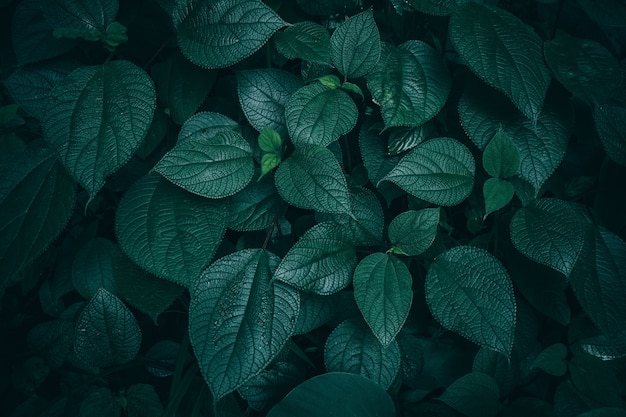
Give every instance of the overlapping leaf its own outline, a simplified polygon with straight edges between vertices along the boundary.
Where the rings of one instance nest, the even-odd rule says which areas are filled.
[[[408,2],[412,7],[421,12],[433,15],[442,16],[447,16],[453,13],[462,4],[469,0],[408,0]]]
[[[465,337],[474,342],[510,357],[515,335],[516,305],[511,281],[504,267],[496,257],[481,249],[469,246],[458,246],[447,251],[437,257],[430,267],[426,279],[426,301],[434,317],[445,327]]]
[[[326,65],[330,65],[330,36],[327,29],[316,23],[309,21],[304,21],[293,24],[281,32],[276,33],[273,37],[277,51],[289,59],[294,59],[298,58],[304,60]]]
[[[181,142],[186,141],[191,139],[199,141],[201,137],[206,139],[214,137],[218,133],[225,130],[230,130],[239,131],[240,127],[239,124],[230,118],[222,114],[213,112],[200,112],[187,120],[180,130],[178,137],[178,141]]]
[[[411,210],[401,213],[393,219],[389,225],[388,232],[389,239],[395,249],[394,251],[399,251],[404,254],[411,256],[415,256],[421,254],[429,248],[435,239],[439,222],[440,212],[440,208],[427,208],[420,210]]]
[[[207,68],[221,68],[230,66],[248,57],[262,47],[274,32],[287,24],[268,6],[258,0],[215,0],[210,2],[199,0],[177,1],[172,12],[173,21],[177,31],[179,47],[184,55],[195,64]]]
[[[300,296],[300,308],[298,317],[294,331],[294,334],[305,334],[325,324],[334,317],[338,309],[338,302],[340,298],[334,295],[320,295],[312,293],[302,293]]]
[[[101,288],[103,288],[113,295],[117,295],[116,285],[113,270],[113,263],[115,258],[121,255],[121,249],[113,242],[104,238],[96,238],[83,245],[75,256],[72,265],[72,278],[75,289],[86,299],[91,298]]]
[[[463,376],[450,385],[446,390],[438,399],[468,417],[495,417],[500,407],[499,400],[500,390],[495,380],[488,375],[478,372],[473,372]]]
[[[49,24],[57,31],[62,30],[68,34],[72,34],[76,37],[80,36],[87,37],[105,33],[108,27],[114,20],[117,14],[119,6],[118,0],[97,0],[86,2],[78,0],[47,0],[40,3],[45,17]]]
[[[118,207],[115,226],[119,244],[124,252],[141,267],[158,276],[188,287],[194,284],[202,268],[210,262],[225,232],[228,207],[223,200],[211,200],[191,194],[168,182],[157,174],[153,173],[142,178],[127,191]]]
[[[330,41],[330,54],[332,62],[342,75],[347,78],[355,78],[367,75],[376,65],[380,57],[381,51],[380,35],[378,29],[374,20],[373,11],[370,9],[349,18],[344,22],[334,31]]]
[[[74,178],[89,192],[92,199],[103,185],[106,177],[125,164],[144,139],[150,125],[156,105],[156,96],[153,83],[149,76],[140,68],[128,61],[112,61],[105,64],[95,66],[81,67],[73,71],[53,88],[47,103],[42,125],[45,137],[58,154],[62,163]]]
[[[457,50],[470,68],[484,81],[506,94],[519,109],[532,121],[536,121],[539,116],[550,79],[549,72],[543,61],[542,41],[532,28],[502,9],[483,5],[473,2],[469,2],[457,9],[450,19],[449,35]]]
[[[608,157],[620,165],[626,166],[626,107],[605,104],[595,106],[593,114],[594,116],[596,129]]]
[[[219,259],[203,272],[193,290],[189,311],[190,337],[201,371],[215,398],[219,399],[236,389],[252,377],[260,373],[279,352],[294,330],[299,307],[299,296],[296,290],[279,282],[271,283],[270,279],[279,261],[276,256],[262,249],[246,249]]]
[[[261,230],[267,228],[286,209],[286,205],[284,201],[278,193],[274,185],[271,181],[252,182],[242,190],[230,199],[230,218],[228,222],[228,227],[234,230],[240,231]]]

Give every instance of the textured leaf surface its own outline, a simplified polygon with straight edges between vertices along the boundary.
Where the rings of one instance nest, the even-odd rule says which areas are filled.
[[[440,55],[429,45],[420,41],[410,40],[397,47],[388,44],[384,45],[381,58],[378,65],[367,77],[367,85],[374,99],[380,106],[383,119],[386,127],[399,126],[419,126],[434,117],[441,109],[445,103],[449,93],[451,82],[448,70]]]
[[[380,57],[381,51],[380,34],[375,23],[372,8],[349,18],[345,21],[334,31],[330,41],[330,54],[332,62],[342,75],[347,78],[355,78],[367,75],[376,65]]]
[[[302,82],[296,77],[288,72],[276,69],[257,69],[238,72],[237,76],[238,94],[242,109],[247,119],[254,128],[260,132],[265,128],[271,128],[284,137],[287,133],[285,114],[285,107],[292,94],[302,86]]]
[[[296,387],[269,412],[268,417],[327,417],[333,414],[344,416],[375,417],[392,417],[396,415],[393,401],[387,392],[377,384],[364,377],[350,373],[338,372],[330,372],[309,379]]]
[[[117,296],[117,291],[113,271],[113,263],[115,258],[121,254],[120,248],[113,242],[104,238],[96,238],[85,243],[76,254],[72,266],[72,278],[74,287],[84,298],[89,299],[102,287],[112,294]]]
[[[404,324],[409,312],[412,301],[412,278],[408,269],[404,263],[392,255],[380,253],[374,253],[361,260],[354,272],[353,282],[355,299],[360,310],[373,333],[383,346],[387,346],[393,341]]]
[[[141,179],[128,190],[119,204],[116,219],[116,232],[121,249],[141,267],[158,276],[188,287],[194,284],[203,267],[209,264],[225,232],[228,209],[223,201],[210,200],[188,193],[172,184],[156,174],[149,174]]]
[[[286,28],[284,31],[276,33],[273,37],[277,51],[288,59],[300,59],[326,65],[330,65],[330,36],[327,29],[316,23],[309,21],[302,21],[294,24]]]
[[[339,297],[331,295],[320,295],[312,293],[302,293],[300,296],[300,309],[294,332],[294,334],[305,334],[325,324],[334,317],[338,309],[338,303]]]
[[[114,20],[117,14],[119,5],[117,0],[97,0],[86,2],[78,0],[46,0],[41,3],[42,10],[46,19],[53,28],[70,30],[76,33],[87,34],[104,34],[109,26]]]
[[[400,161],[383,179],[394,183],[407,192],[417,197],[435,204],[449,206],[458,204],[468,197],[473,187],[475,167],[474,159],[469,150],[459,142],[450,138],[438,138],[429,140],[410,151]]]
[[[239,231],[262,230],[270,226],[273,221],[283,213],[286,208],[285,202],[279,195],[272,181],[262,181],[258,182],[252,182],[241,191],[230,198],[230,218],[228,222],[228,228]]]
[[[126,363],[132,360],[138,353],[141,342],[141,331],[137,322],[128,308],[116,297],[101,287],[96,293],[83,310],[76,321],[76,338],[74,344],[75,353],[79,359],[88,365],[97,368]]]
[[[472,372],[458,379],[446,389],[446,390],[438,399],[468,417],[495,417],[500,406],[499,401],[500,390],[495,380],[488,375],[477,372]]]
[[[548,266],[562,273],[567,277],[571,272],[583,248],[585,227],[581,216],[572,205],[562,200],[545,198],[537,200],[526,207],[519,209],[511,220],[511,239],[517,250],[527,257],[537,262]]]
[[[622,71],[616,58],[602,45],[592,40],[576,38],[564,32],[558,32],[555,38],[545,43],[544,48],[545,59],[556,79],[575,95],[584,100],[592,102],[602,102],[613,96],[622,82]]]
[[[389,225],[388,232],[389,239],[394,247],[398,249],[408,256],[416,256],[427,250],[435,240],[440,214],[440,208],[427,208],[420,210],[411,210],[403,212],[394,218]]]
[[[218,399],[238,388],[249,379],[262,371],[279,352],[294,330],[299,308],[299,296],[296,290],[281,283],[271,283],[270,278],[279,261],[276,256],[262,249],[247,249],[229,255],[218,260],[203,272],[193,291],[189,310],[190,318],[190,338],[203,375],[214,396]]]
[[[280,195],[290,204],[299,208],[312,209],[322,212],[335,213],[350,212],[350,199],[347,184],[340,166],[332,152],[320,146],[310,145],[297,147],[290,157],[283,161],[278,168],[275,175],[275,183]]]
[[[275,273],[274,279],[284,282],[303,291],[325,295],[337,292],[350,284],[357,260],[354,248],[344,235],[343,231],[331,223],[320,223],[309,230],[292,247],[282,260]]]
[[[324,350],[324,360],[327,372],[347,372],[363,376],[375,382],[385,389],[389,388],[398,373],[400,365],[400,351],[396,341],[391,342],[388,347],[383,347],[366,325],[360,321],[347,320],[340,324],[327,338]]]
[[[224,130],[211,137],[198,135],[185,141],[181,141],[157,163],[154,169],[174,184],[192,193],[209,198],[223,198],[234,194],[244,188],[250,181],[254,174],[254,161],[251,146],[240,134],[231,130]]]
[[[359,145],[363,162],[368,174],[369,179],[373,184],[377,184],[397,165],[400,160],[400,156],[388,154],[384,138],[372,125],[369,121],[363,124],[359,133]]]
[[[485,148],[483,154],[483,166],[488,174],[496,178],[505,178],[513,176],[518,172],[520,164],[520,157],[519,152],[509,137],[500,129]]]
[[[172,12],[173,21],[177,31],[179,47],[185,56],[194,63],[205,68],[224,68],[243,60],[262,47],[275,31],[287,25],[270,7],[257,0],[215,0],[210,2],[198,0],[190,0],[177,2]]]
[[[506,206],[513,198],[515,191],[513,184],[509,181],[497,178],[488,178],[483,185],[483,192],[485,207],[485,216]]]
[[[395,155],[403,153],[408,150],[412,149],[428,138],[433,136],[434,130],[429,122],[425,124],[417,127],[407,128],[395,128],[391,130],[388,140],[388,155]]]
[[[626,332],[622,332],[622,333],[612,336],[601,335],[581,340],[580,345],[581,349],[586,353],[605,361],[626,358]]]
[[[578,258],[570,276],[570,283],[582,307],[592,320],[604,334],[611,336],[626,331],[626,243],[616,235],[602,228],[587,226],[584,242]],[[568,233],[567,239],[572,240],[573,236]]]
[[[469,246],[458,246],[447,251],[437,257],[430,267],[426,279],[426,301],[434,317],[445,327],[465,337],[474,342],[510,357],[514,339],[516,316],[516,305],[511,281],[504,267],[496,257],[481,249]]]
[[[142,69],[127,61],[112,61],[102,65],[77,68],[54,87],[47,102],[45,114],[42,125],[45,137],[58,154],[62,163],[74,178],[89,192],[92,199],[103,185],[106,177],[125,164],[142,142],[150,126],[156,105],[156,96],[153,82]]]
[[[239,131],[240,127],[238,123],[226,116],[219,113],[209,112],[201,112],[188,119],[182,127],[179,133],[178,140],[180,142],[186,141],[191,139],[200,140],[200,137],[207,139],[214,137],[218,133],[225,130],[232,130]]]
[[[73,180],[60,165],[50,149],[40,145],[30,145],[25,152],[11,159],[0,163],[0,246],[0,289],[26,265],[32,261],[48,247],[64,228],[74,209],[75,186]]]
[[[316,82],[301,88],[292,95],[287,104],[285,111],[287,126],[292,142],[297,146],[306,144],[326,146],[335,141],[341,136],[349,132],[356,124],[358,113],[356,106],[348,94],[341,90],[327,87],[320,83]]]
[[[450,20],[449,35],[458,52],[473,72],[486,82],[506,94],[519,109],[532,121],[536,121],[541,110],[550,79],[549,72],[543,61],[542,41],[532,28],[511,14],[501,9],[469,2],[456,10]]]
[[[612,160],[621,165],[626,166],[626,108],[617,106],[605,105],[596,105],[594,109],[595,126],[607,155]]]

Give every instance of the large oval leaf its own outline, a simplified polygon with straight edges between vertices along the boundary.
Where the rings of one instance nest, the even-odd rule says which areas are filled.
[[[543,56],[542,41],[533,29],[508,12],[498,8],[486,6],[473,2],[468,2],[456,10],[450,20],[449,35],[457,50],[473,72],[486,82],[506,94],[519,109],[532,121],[536,121],[541,110],[550,79],[549,71],[544,63]]]
[[[371,330],[383,346],[387,346],[393,341],[404,324],[409,312],[412,301],[412,278],[405,264],[392,255],[380,253],[374,253],[361,260],[354,272],[353,282],[355,299],[359,308]]]
[[[188,287],[194,284],[203,267],[209,264],[224,235],[228,210],[224,201],[211,200],[191,194],[168,182],[157,174],[153,173],[142,178],[127,191],[118,207],[115,227],[119,243],[123,251],[136,263],[151,273]]]
[[[181,141],[158,162],[154,169],[170,181],[190,192],[208,198],[222,198],[232,195],[244,188],[250,181],[254,174],[254,161],[251,146],[240,134],[231,130],[224,130],[211,137],[198,135],[185,141]]]
[[[377,384],[362,376],[343,372],[330,372],[309,379],[296,387],[271,410],[266,417],[327,417],[331,415],[344,416],[375,417],[392,417],[396,415],[393,401],[387,392]]]
[[[347,184],[339,163],[331,151],[321,146],[309,145],[304,145],[297,148],[292,155],[282,162],[276,172],[275,177],[276,186],[281,196],[289,203],[299,208],[312,209],[322,212],[335,213],[350,213],[350,199]]]
[[[149,76],[140,68],[128,61],[113,61],[102,65],[77,68],[54,87],[50,94],[42,124],[45,137],[58,154],[63,164],[74,178],[86,189],[92,199],[104,184],[105,178],[126,163],[133,153],[141,144],[150,126],[156,105],[156,96],[153,83]]]
[[[358,114],[357,109],[352,99],[344,91],[327,87],[318,82],[300,88],[292,95],[287,104],[285,111],[287,126],[292,142],[297,146],[306,144],[326,146],[335,141],[341,136],[347,133],[355,126]]]
[[[78,358],[89,366],[97,368],[126,363],[132,360],[138,353],[141,342],[141,331],[137,322],[130,310],[125,306],[123,302],[103,288],[100,288],[79,315],[76,324],[76,338],[74,342],[74,350]]]
[[[402,253],[411,256],[416,256],[424,252],[431,246],[435,239],[439,222],[440,212],[440,208],[428,208],[420,210],[411,210],[403,212],[394,218],[389,225],[388,232],[389,239],[394,247],[394,251]]]
[[[376,65],[380,57],[381,50],[380,35],[375,22],[372,9],[370,9],[351,17],[339,25],[333,34],[330,40],[330,53],[332,62],[342,75],[347,78],[357,78],[368,74]]]
[[[237,72],[238,97],[243,111],[247,119],[254,128],[260,132],[265,128],[271,128],[284,137],[287,133],[285,118],[285,107],[292,94],[302,86],[302,82],[296,77],[288,72],[276,69],[257,69]]]
[[[218,260],[203,272],[193,291],[189,309],[190,337],[201,371],[214,396],[219,399],[236,389],[252,377],[260,373],[279,352],[294,330],[299,308],[299,296],[296,290],[281,283],[271,283],[270,278],[279,261],[276,256],[262,249],[247,249],[229,255]]]
[[[268,6],[257,0],[215,0],[211,1],[195,0],[177,1],[172,12],[173,21],[178,33],[178,43],[183,54],[190,60],[200,66],[208,68],[220,68],[227,67],[240,61],[254,53],[264,45],[274,32],[287,24]]]
[[[3,160],[0,164],[0,246],[0,289],[7,283],[26,265],[32,261],[46,249],[65,227],[73,211],[75,194],[75,183],[59,163],[51,150],[40,143],[30,145],[25,151],[9,160]]]
[[[487,251],[472,246],[458,246],[447,251],[437,257],[430,267],[426,279],[426,301],[433,315],[444,327],[457,333],[476,343],[501,353],[510,358],[514,339],[516,316],[516,304],[511,280],[501,262]]]
[[[424,42],[414,40],[410,40],[397,47],[388,44],[384,45],[380,62],[373,71],[368,74],[367,85],[374,99],[380,106],[383,119],[386,127],[399,126],[419,126],[434,117],[441,109],[445,103],[448,96],[451,84],[449,72],[442,58],[434,49]]]
[[[626,107],[616,106],[603,104],[595,106],[593,113],[597,132],[608,157],[620,165],[626,166]]]
[[[435,204],[449,206],[458,204],[468,197],[473,187],[474,181],[475,164],[472,154],[462,143],[450,138],[438,138],[429,140],[410,151],[400,161],[383,179],[394,183],[407,192],[419,198]]]
[[[581,216],[573,206],[566,202],[558,199],[544,198],[535,201],[528,206],[518,210],[511,220],[511,239],[517,250],[527,257],[537,262],[548,266],[568,276],[572,270],[583,248],[585,225]]]
[[[382,346],[367,326],[359,320],[347,320],[342,323],[328,336],[324,349],[324,360],[327,372],[348,372],[360,375],[370,379],[386,389],[392,384],[400,368],[400,352],[397,342],[393,341],[386,347]]]
[[[300,59],[330,66],[330,36],[327,29],[316,23],[309,21],[302,21],[294,24],[286,28],[284,31],[276,33],[273,38],[277,51],[288,59]]]
[[[303,291],[325,295],[337,292],[349,285],[357,262],[356,254],[353,246],[345,237],[343,231],[331,223],[321,223],[308,230],[292,247],[282,260],[276,271],[274,278],[289,284]]]

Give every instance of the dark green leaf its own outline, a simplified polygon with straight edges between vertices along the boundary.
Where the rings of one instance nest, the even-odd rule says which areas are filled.
[[[153,82],[143,70],[128,61],[112,61],[102,65],[85,67],[81,67],[73,71],[53,88],[50,94],[42,124],[45,137],[58,154],[63,164],[70,173],[88,191],[91,200],[104,184],[105,178],[126,163],[133,153],[142,143],[150,125],[156,105],[156,100]]]
[[[618,164],[626,166],[626,108],[621,106],[604,105],[595,105],[593,114],[595,121],[595,125],[602,144],[606,152],[607,156]]]
[[[275,175],[275,181],[279,194],[289,203],[294,206],[305,209],[313,209],[320,212],[337,213],[351,213],[349,192],[345,178],[338,162],[333,153],[324,147],[313,145],[301,145],[289,157],[281,163]]]
[[[407,128],[395,128],[391,130],[388,140],[388,155],[397,155],[414,148],[429,137],[433,135],[434,130],[429,122],[425,124],[417,127]]]
[[[337,292],[350,284],[357,260],[354,248],[345,237],[343,231],[331,223],[321,223],[308,230],[285,256],[275,272],[274,279],[281,281],[304,291],[325,295]]]
[[[510,357],[514,339],[516,316],[516,305],[511,281],[504,267],[499,260],[488,252],[472,246],[459,246],[449,250],[438,256],[430,266],[426,279],[426,301],[434,317],[445,327],[465,337],[474,342]]]
[[[486,82],[507,95],[523,114],[533,121],[538,119],[550,79],[549,72],[543,61],[542,41],[532,28],[513,15],[502,9],[483,5],[469,1],[453,13],[450,22],[449,35],[458,52],[473,72]]]
[[[626,26],[626,5],[620,0],[578,0],[579,4],[582,8],[589,16],[591,18],[602,25],[623,27]]]
[[[348,14],[354,13],[354,12],[362,7],[362,2],[359,0],[321,0],[313,2],[309,0],[296,0],[299,7],[307,13],[316,16],[329,16],[337,13]]]
[[[580,346],[584,352],[588,354],[603,360],[604,361],[626,358],[626,331],[613,336],[607,336],[601,335],[584,339],[580,341]]]
[[[173,21],[177,31],[178,39],[178,44],[183,54],[194,63],[205,68],[224,68],[243,60],[262,47],[274,32],[287,24],[270,8],[259,0],[214,0],[209,2],[200,0],[189,0],[187,1],[177,1],[172,12]]]
[[[342,75],[347,78],[357,78],[367,75],[376,65],[380,57],[381,51],[380,35],[374,19],[372,8],[349,18],[344,22],[334,31],[330,41],[330,54],[332,62]]]
[[[225,202],[208,199],[193,195],[170,183],[156,174],[149,174],[141,179],[128,190],[119,204],[116,217],[116,232],[121,249],[141,267],[158,276],[188,287],[193,286],[202,268],[210,262],[225,232],[228,209]]]
[[[125,409],[128,417],[150,417],[161,416],[164,410],[158,395],[153,386],[146,384],[134,384],[127,389],[125,394],[126,398],[126,405]]]
[[[517,174],[520,164],[520,155],[515,145],[501,128],[494,136],[492,140],[488,143],[484,150],[482,163],[486,172],[493,177],[498,178],[506,178]]]
[[[95,0],[87,2],[76,0],[47,0],[40,2],[45,19],[55,29],[55,35],[58,29],[66,30],[80,35],[72,37],[83,37],[89,40],[89,36],[102,36],[113,22],[117,14],[119,5],[117,0]]]
[[[299,296],[296,290],[281,283],[271,283],[270,278],[279,261],[276,256],[262,249],[246,249],[219,259],[203,272],[193,290],[189,310],[190,338],[203,375],[216,400],[235,390],[252,377],[260,373],[279,352],[294,330],[299,308]]]
[[[368,174],[369,179],[373,184],[377,184],[397,165],[400,160],[400,156],[388,154],[384,138],[379,131],[375,129],[369,121],[362,125],[359,135],[359,145],[363,162]]]
[[[77,253],[72,264],[72,277],[75,289],[85,298],[89,299],[95,295],[99,288],[104,288],[113,295],[118,295],[113,272],[113,263],[115,258],[121,255],[121,251],[115,243],[107,239],[101,238],[96,238],[83,245]]]
[[[625,408],[624,400],[621,397],[621,388],[616,371],[612,364],[597,358],[584,354],[575,354],[568,364],[568,368],[571,379],[574,385],[585,398],[592,403],[604,406]]]
[[[438,399],[468,417],[495,417],[500,407],[499,400],[500,391],[496,382],[489,376],[485,374],[477,372],[473,372],[463,376],[450,385],[446,390]]]
[[[101,287],[82,311],[76,322],[76,338],[74,344],[74,350],[77,357],[87,365],[97,368],[126,363],[134,359],[139,350],[141,342],[141,331],[137,322],[128,308],[116,297]]]
[[[483,193],[485,205],[485,217],[491,213],[505,207],[513,198],[515,191],[514,187],[509,181],[497,178],[488,178],[483,185]]]
[[[339,297],[331,295],[320,295],[312,293],[302,293],[300,297],[300,309],[294,332],[295,335],[301,334],[305,334],[327,323],[336,313],[338,309],[338,305]]]
[[[427,208],[417,211],[413,210],[405,211],[394,218],[389,225],[388,232],[389,239],[394,248],[398,249],[408,256],[415,256],[419,255],[425,251],[431,246],[435,239],[439,222],[440,208]]]
[[[98,388],[91,392],[82,402],[79,409],[78,417],[102,416],[119,417],[121,414],[121,408],[119,403],[114,395],[109,388],[103,387],[102,388]]]
[[[228,117],[219,113],[209,112],[201,112],[188,119],[182,127],[177,138],[179,142],[187,141],[192,139],[198,141],[202,138],[209,139],[213,137],[218,133],[225,130],[239,131],[240,127],[239,124]]]
[[[230,199],[230,218],[228,222],[228,228],[239,231],[262,230],[270,226],[272,222],[284,212],[286,205],[278,193],[272,181],[262,181],[252,182],[242,190]]]
[[[570,274],[583,248],[585,226],[582,217],[573,206],[562,200],[546,198],[537,200],[526,207],[520,208],[515,214],[511,221],[511,239],[517,250],[530,259],[550,267],[564,274],[567,278]]]
[[[462,4],[467,2],[469,0],[408,0],[408,2],[412,7],[421,12],[433,15],[442,16],[446,16],[452,14]]]
[[[271,128],[282,136],[286,136],[287,132],[285,117],[285,107],[293,93],[301,87],[302,83],[299,79],[288,72],[276,69],[257,69],[237,72],[237,80],[239,101],[246,118],[255,129],[260,132],[265,128]]]
[[[198,135],[184,141],[181,141],[156,164],[154,170],[176,185],[190,192],[204,197],[217,199],[233,195],[245,187],[251,180],[254,174],[254,161],[250,144],[238,133],[231,130],[224,130],[211,137]]]
[[[246,400],[251,408],[258,411],[266,411],[270,406],[275,404],[280,400],[295,386],[301,381],[301,371],[294,365],[288,362],[277,362],[270,368],[253,377],[237,390],[244,400]]]
[[[329,88],[319,83],[314,83],[298,89],[291,97],[286,105],[285,114],[287,126],[292,142],[297,146],[308,144],[312,145],[327,146],[350,131],[355,126],[358,115],[358,111],[353,101],[348,94],[341,90]]]
[[[556,343],[543,350],[535,359],[532,365],[532,368],[538,368],[550,375],[557,376],[563,376],[567,371],[567,363],[566,361],[568,350],[566,346],[560,343]]]
[[[472,154],[462,143],[450,138],[436,138],[423,143],[406,154],[400,161],[383,179],[394,183],[407,192],[419,198],[430,202],[434,204],[452,206],[460,203],[468,197],[473,187],[474,181],[475,164]]]
[[[28,346],[33,352],[45,359],[47,364],[53,369],[59,368],[70,358],[73,351],[74,335],[74,327],[73,322],[59,319],[58,320],[41,322],[31,329],[28,333]]]
[[[347,320],[342,323],[328,336],[324,349],[324,360],[327,372],[347,372],[357,374],[370,379],[387,390],[393,382],[399,370],[400,364],[400,353],[397,341],[393,341],[386,347],[382,346],[367,326],[360,321]]]
[[[419,126],[434,117],[441,109],[445,103],[449,93],[451,83],[448,70],[439,53],[426,43],[414,40],[410,40],[397,47],[388,44],[384,45],[379,63],[373,71],[367,76],[367,84],[374,100],[380,106],[383,119],[387,128],[395,126]]]
[[[389,346],[403,326],[410,309],[413,295],[412,288],[412,279],[409,271],[405,264],[392,255],[380,253],[374,253],[361,260],[354,272],[353,282],[354,288],[354,296],[358,306],[373,333],[383,346]]]
[[[620,407],[600,407],[580,414],[576,417],[626,417],[626,410]]]
[[[289,59],[300,59],[326,65],[330,65],[330,36],[327,29],[316,23],[308,21],[302,21],[294,24],[288,27],[283,31],[279,32],[274,35],[275,46],[279,53]]]

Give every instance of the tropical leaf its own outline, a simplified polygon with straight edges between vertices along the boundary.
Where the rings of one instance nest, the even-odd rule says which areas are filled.
[[[366,75],[377,65],[381,52],[380,34],[375,23],[372,8],[349,18],[345,21],[334,31],[330,41],[330,56],[333,64],[345,78],[358,78]]]
[[[410,256],[415,256],[419,255],[425,251],[431,246],[435,239],[439,222],[440,212],[440,208],[427,208],[419,210],[409,210],[399,214],[393,219],[389,225],[388,232],[389,239],[393,246],[393,252],[398,252]]]
[[[327,29],[316,23],[308,21],[296,23],[286,28],[284,31],[276,33],[273,37],[277,51],[288,59],[300,59],[326,65],[330,65],[330,36]]]

